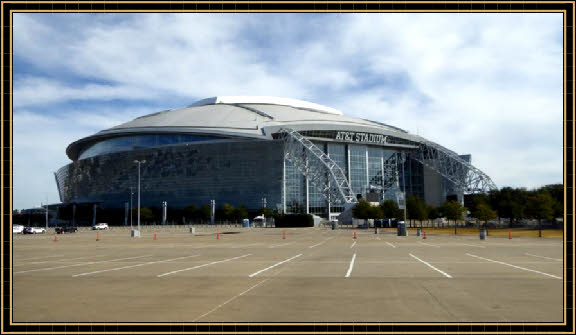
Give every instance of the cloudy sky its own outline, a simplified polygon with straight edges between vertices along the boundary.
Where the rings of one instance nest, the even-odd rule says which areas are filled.
[[[13,103],[14,157],[14,209],[28,208],[46,201],[59,202],[53,171],[70,162],[65,153],[66,146],[73,141],[144,114],[186,106],[199,99],[220,95],[269,95],[307,100],[339,109],[348,115],[392,124],[437,142],[461,154],[471,153],[474,164],[488,174],[498,186],[535,187],[563,181],[562,132],[563,109],[562,92],[562,14],[510,13],[398,14],[142,14],[14,13]]]

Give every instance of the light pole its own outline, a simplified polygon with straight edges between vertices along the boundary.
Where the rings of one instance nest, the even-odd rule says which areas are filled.
[[[140,228],[141,230],[140,223],[140,170],[141,164],[146,163],[146,160],[133,160],[135,161],[133,162],[138,164],[138,213],[137,217],[138,227],[138,237],[140,237]]]
[[[403,183],[404,203],[404,222],[406,226],[407,217],[406,213],[407,209],[406,210],[407,205],[406,192],[406,181],[405,166],[404,164],[406,160],[404,151],[403,153],[402,151],[402,160],[401,158],[402,164],[402,169]]]
[[[133,191],[133,187],[130,187],[130,219],[131,231],[133,228],[132,218],[133,206],[133,196],[134,192]]]
[[[46,209],[45,213],[46,221],[46,233],[48,230],[48,204],[46,201]]]

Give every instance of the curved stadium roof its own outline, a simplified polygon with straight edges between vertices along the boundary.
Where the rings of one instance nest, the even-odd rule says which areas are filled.
[[[324,130],[334,130],[366,132],[393,136],[417,142],[421,142],[422,138],[390,125],[363,119],[344,116],[340,111],[332,108],[304,101],[292,99],[271,97],[221,96],[201,100],[185,108],[163,111],[143,116],[84,138],[70,144],[66,150],[69,157],[74,160],[85,147],[93,143],[106,138],[135,134],[181,133],[215,135],[234,138],[247,138],[268,140],[272,139],[272,134],[284,127],[291,128],[297,131]]]

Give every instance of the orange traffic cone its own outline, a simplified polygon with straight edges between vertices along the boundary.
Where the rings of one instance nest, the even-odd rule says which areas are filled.
[[[426,239],[426,233],[427,232],[423,231],[423,239]]]
[[[511,232],[511,230],[509,230],[509,239],[512,239]]]
[[[154,240],[157,240],[157,234],[155,229],[154,232]]]
[[[357,234],[355,230],[354,232],[353,237],[355,240],[357,238]]]
[[[57,242],[58,240],[57,233],[55,233],[55,236],[54,241]]]
[[[283,239],[286,239],[285,229],[284,231],[283,229]]]
[[[99,241],[99,231],[97,231],[97,234],[96,241]]]

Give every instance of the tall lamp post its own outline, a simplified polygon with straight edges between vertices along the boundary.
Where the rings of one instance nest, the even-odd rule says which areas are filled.
[[[133,222],[132,218],[133,206],[133,196],[134,192],[133,191],[133,187],[130,187],[130,221],[131,231],[133,228]]]
[[[140,237],[140,229],[141,231],[140,222],[140,170],[141,164],[146,163],[146,160],[133,160],[135,161],[133,162],[138,164],[138,212],[137,216],[138,230],[138,237]]]

